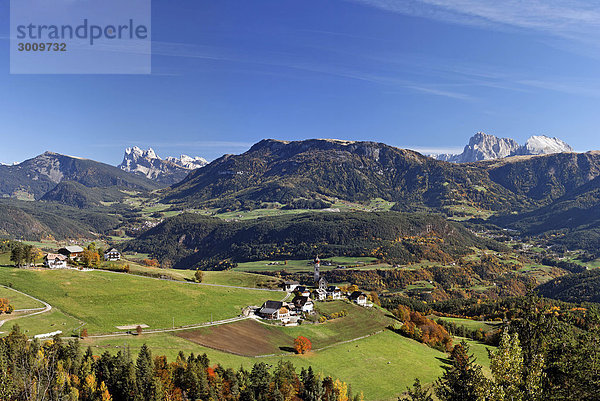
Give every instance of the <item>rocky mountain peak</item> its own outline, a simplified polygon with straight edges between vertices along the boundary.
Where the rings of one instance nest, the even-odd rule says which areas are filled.
[[[525,148],[529,154],[549,154],[556,153],[573,152],[574,150],[566,143],[560,139],[555,137],[551,138],[544,135],[539,136],[532,136],[526,141]]]
[[[122,163],[118,167],[125,171],[144,176],[148,178],[164,184],[170,185],[180,181],[186,177],[189,172],[204,166],[209,163],[204,158],[198,157],[192,157],[185,155],[178,157],[168,157],[164,160],[156,154],[152,147],[145,150],[136,146],[126,148]]]
[[[536,155],[569,152],[573,152],[573,149],[563,141],[557,138],[550,138],[546,136],[532,136],[526,141],[525,145],[521,145],[511,138],[499,138],[493,135],[487,134],[482,132],[478,132],[471,138],[461,154],[448,154],[430,155],[437,159],[457,163],[464,163],[496,159],[519,155]]]

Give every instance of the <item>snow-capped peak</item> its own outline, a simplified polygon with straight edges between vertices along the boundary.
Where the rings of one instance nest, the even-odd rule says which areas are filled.
[[[144,150],[136,146],[133,147],[127,148],[126,149],[125,154],[126,158],[128,156],[135,158],[158,159],[160,159],[152,148],[148,148],[148,150]]]
[[[138,174],[168,184],[173,184],[183,179],[192,170],[205,166],[208,162],[204,158],[198,157],[192,157],[185,155],[181,155],[181,157],[168,157],[164,160],[160,158],[152,148],[144,150],[136,146],[126,148],[123,160],[119,166],[122,170]]]
[[[525,146],[528,153],[533,155],[546,154],[568,152],[573,152],[573,150],[568,144],[556,137],[552,138],[544,135],[537,136],[532,136],[526,141]]]
[[[191,157],[187,155],[182,154],[179,158],[173,157],[167,157],[166,160],[171,162],[179,166],[189,169],[196,169],[204,166],[209,163],[207,160],[201,157]]]
[[[512,139],[508,138],[499,138],[493,135],[478,132],[470,139],[469,143],[464,149],[463,153],[454,155],[450,154],[430,155],[436,159],[458,163],[475,162],[475,161],[496,159],[519,155],[537,155],[568,152],[573,152],[573,149],[565,142],[557,138],[552,138],[542,135],[536,136],[532,136],[526,141],[525,145],[520,145]]]

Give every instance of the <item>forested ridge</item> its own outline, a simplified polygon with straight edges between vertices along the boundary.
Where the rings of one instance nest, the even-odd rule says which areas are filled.
[[[324,257],[341,255],[356,256],[374,256],[387,261],[401,263],[415,262],[424,259],[447,261],[472,252],[471,247],[501,246],[493,241],[475,236],[458,223],[447,221],[442,216],[388,212],[355,212],[351,213],[308,213],[232,222],[194,214],[184,214],[168,219],[128,243],[126,249],[141,252],[151,253],[161,261],[170,260],[177,266],[194,266],[206,259],[222,260],[227,259],[237,262],[277,258],[282,259],[300,259],[311,258],[318,254]]]

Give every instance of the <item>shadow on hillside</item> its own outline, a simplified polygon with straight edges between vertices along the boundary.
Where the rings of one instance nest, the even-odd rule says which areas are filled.
[[[435,358],[444,364],[447,365],[451,365],[451,360],[448,358],[437,357]]]
[[[293,347],[285,346],[280,346],[279,349],[285,352],[289,352],[294,353],[296,352],[294,348]]]

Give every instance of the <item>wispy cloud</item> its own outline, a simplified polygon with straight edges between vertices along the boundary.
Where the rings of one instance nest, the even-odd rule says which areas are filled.
[[[479,26],[490,26],[498,28],[506,27],[534,30],[554,35],[585,40],[587,35],[600,27],[600,5],[596,2],[587,2],[576,0],[508,0],[492,1],[470,0],[348,0],[350,1],[398,13],[434,19],[452,23]]]
[[[153,55],[172,57],[179,57],[200,59],[217,62],[228,62],[238,64],[245,64],[249,66],[265,66],[311,73],[327,75],[395,88],[408,90],[429,95],[451,98],[457,100],[473,100],[473,97],[467,94],[442,88],[438,83],[416,80],[403,79],[398,71],[391,69],[386,70],[384,66],[379,65],[377,70],[369,69],[361,69],[353,64],[331,63],[324,62],[317,59],[311,60],[302,59],[292,54],[286,54],[275,52],[261,55],[238,52],[234,52],[228,49],[215,47],[180,43],[157,42],[153,44]]]

